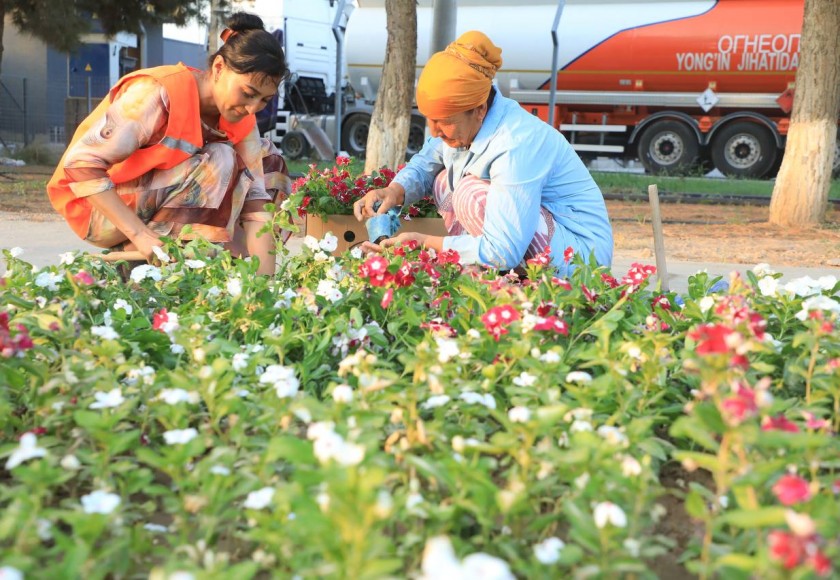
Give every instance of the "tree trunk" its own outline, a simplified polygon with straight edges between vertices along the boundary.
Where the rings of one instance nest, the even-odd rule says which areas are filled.
[[[816,225],[824,220],[837,139],[837,122],[840,109],[840,4],[836,0],[805,0],[800,66],[796,76],[796,87],[791,121],[784,158],[774,186],[770,208],[770,223],[778,225]]]
[[[6,9],[5,0],[0,0],[0,74],[2,71],[2,62],[4,50],[3,42],[5,22],[6,13]]]
[[[369,173],[383,166],[395,168],[404,162],[409,133],[415,78],[417,34],[416,0],[385,0],[388,33],[385,60],[369,131],[366,149],[365,173]]]

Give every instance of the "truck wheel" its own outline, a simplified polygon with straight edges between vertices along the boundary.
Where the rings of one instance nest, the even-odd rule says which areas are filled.
[[[681,122],[668,120],[661,120],[653,123],[644,130],[639,141],[639,156],[642,163],[649,173],[658,174],[677,174],[689,172],[699,164],[699,144],[691,129]]]
[[[408,160],[409,158],[421,150],[425,142],[425,121],[422,117],[412,116],[411,121],[406,151]]]
[[[730,176],[761,179],[773,169],[778,153],[772,134],[769,129],[762,125],[756,123],[743,121],[730,124],[722,128],[714,137],[712,143],[712,157],[715,167],[725,175]]]
[[[353,114],[348,117],[344,123],[342,130],[342,149],[347,152],[350,156],[358,158],[364,158],[370,124],[370,117],[365,114]]]
[[[290,131],[283,136],[280,147],[285,157],[289,159],[298,159],[308,155],[310,147],[304,135],[297,131]]]

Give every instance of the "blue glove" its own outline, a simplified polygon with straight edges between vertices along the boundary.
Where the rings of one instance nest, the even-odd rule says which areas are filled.
[[[400,212],[400,207],[393,207],[384,214],[378,214],[368,219],[365,225],[368,232],[369,240],[376,244],[380,243],[383,239],[391,238],[396,234],[401,225],[399,216]],[[373,207],[376,212],[381,205],[381,202],[377,201]]]

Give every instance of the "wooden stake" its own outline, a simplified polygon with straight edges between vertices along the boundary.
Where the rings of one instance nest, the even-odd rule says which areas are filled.
[[[648,189],[649,199],[652,215],[652,222],[657,272],[657,276],[660,283],[661,290],[665,292],[669,292],[669,288],[664,241],[664,237],[661,216],[658,189],[657,184],[651,184]]]
[[[142,254],[138,251],[115,251],[104,254],[92,254],[92,256],[107,262],[115,262],[123,260],[128,261],[146,261]]]

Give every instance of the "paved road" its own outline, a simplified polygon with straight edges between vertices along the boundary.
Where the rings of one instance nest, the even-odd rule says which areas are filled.
[[[74,250],[85,250],[94,252],[98,249],[78,239],[67,226],[63,220],[57,219],[50,221],[35,221],[15,219],[15,215],[0,212],[0,248],[7,249],[20,246],[24,251],[22,258],[36,266],[40,267],[59,263],[59,253]],[[680,292],[686,291],[688,277],[703,269],[712,274],[727,277],[733,271],[739,271],[743,274],[754,265],[718,263],[681,262],[668,260],[667,265],[670,289]],[[825,275],[833,275],[840,278],[840,268],[818,268],[776,267],[771,263],[771,267],[784,273],[784,281],[805,276],[817,277]],[[633,261],[655,264],[654,258],[641,260],[620,256],[613,263],[613,272],[617,277],[624,274]],[[293,251],[300,246],[300,239],[291,239]],[[0,272],[5,271],[5,263],[0,259]]]

